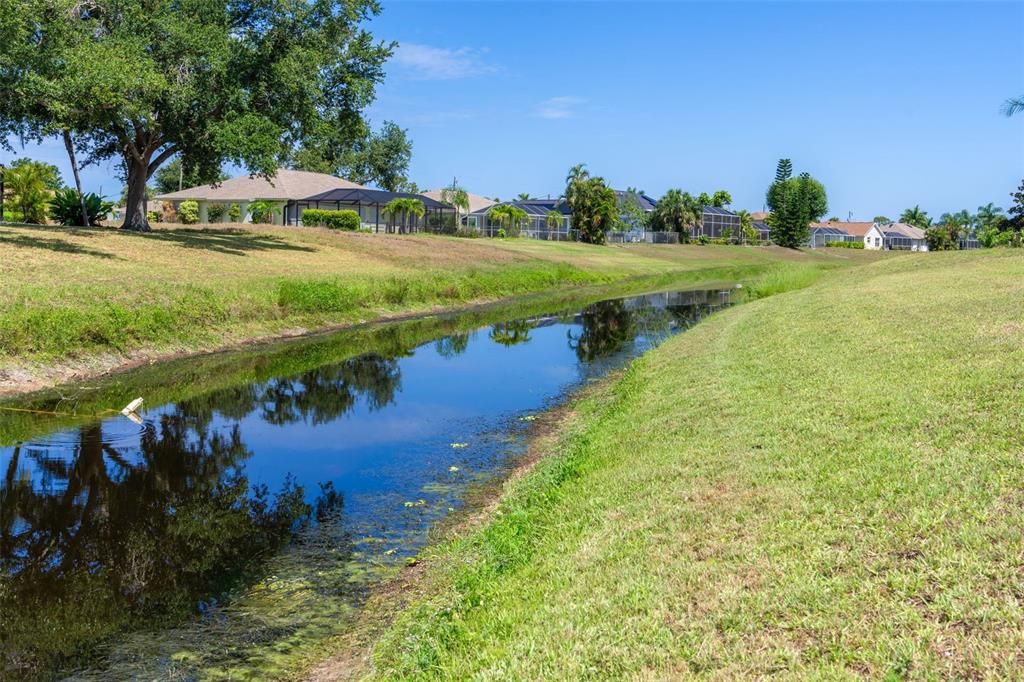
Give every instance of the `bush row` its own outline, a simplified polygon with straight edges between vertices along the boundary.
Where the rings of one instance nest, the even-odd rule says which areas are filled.
[[[359,216],[355,211],[346,210],[303,209],[301,218],[303,226],[313,226],[354,231],[359,229],[361,222]]]
[[[847,242],[843,241],[830,241],[825,244],[826,247],[835,248],[860,249],[865,249],[864,241]]]

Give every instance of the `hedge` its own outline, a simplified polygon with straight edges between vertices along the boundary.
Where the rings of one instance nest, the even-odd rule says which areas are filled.
[[[826,247],[836,248],[859,249],[864,249],[865,245],[863,241],[850,242],[840,241],[830,241],[825,243]]]
[[[304,226],[315,226],[354,231],[360,227],[361,223],[359,216],[355,211],[346,210],[303,209],[301,217]]]

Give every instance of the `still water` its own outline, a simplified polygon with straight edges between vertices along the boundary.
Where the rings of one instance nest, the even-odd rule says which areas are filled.
[[[507,471],[521,454],[534,416],[586,383],[599,378],[729,302],[727,289],[652,294],[595,302],[579,308],[498,321],[456,317],[338,334],[257,352],[177,362],[154,372],[123,375],[102,387],[78,387],[12,404],[0,414],[0,508],[0,678],[184,679],[266,677],[287,670],[308,647],[341,630],[369,587],[399,570],[426,544],[431,526],[462,508],[467,492]],[[111,411],[140,394],[147,399],[138,423]]]

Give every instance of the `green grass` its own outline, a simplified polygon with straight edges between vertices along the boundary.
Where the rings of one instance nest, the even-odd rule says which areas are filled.
[[[831,274],[804,288],[731,308],[637,361],[619,383],[582,403],[559,448],[527,477],[509,486],[491,521],[480,530],[428,551],[426,590],[375,645],[373,675],[380,679],[573,679],[779,676],[790,679],[970,679],[1019,677],[1024,646],[1024,466],[1024,400],[1024,259],[1015,253],[918,254]],[[807,273],[767,281],[761,292],[782,291],[815,278]]]
[[[646,246],[606,247],[518,240],[473,240],[428,236],[364,235],[317,229],[256,226],[246,229],[162,229],[143,235],[108,229],[77,229],[0,225],[0,382],[3,391],[3,374],[24,380],[60,378],[53,368],[68,365],[87,372],[116,366],[123,357],[157,357],[170,353],[215,349],[251,339],[376,319],[386,316],[558,290],[648,278],[676,278],[681,284],[706,279],[736,280],[756,277],[767,269],[806,268],[813,270],[867,262],[880,256],[793,252],[772,248]]]

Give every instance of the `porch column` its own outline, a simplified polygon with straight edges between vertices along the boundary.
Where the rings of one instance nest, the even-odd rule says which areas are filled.
[[[198,222],[201,224],[206,224],[209,222],[208,207],[208,201],[198,201]],[[176,204],[176,211],[178,207]]]
[[[240,213],[240,222],[244,224],[251,223],[251,216],[249,212],[249,202],[245,201],[238,202]]]

